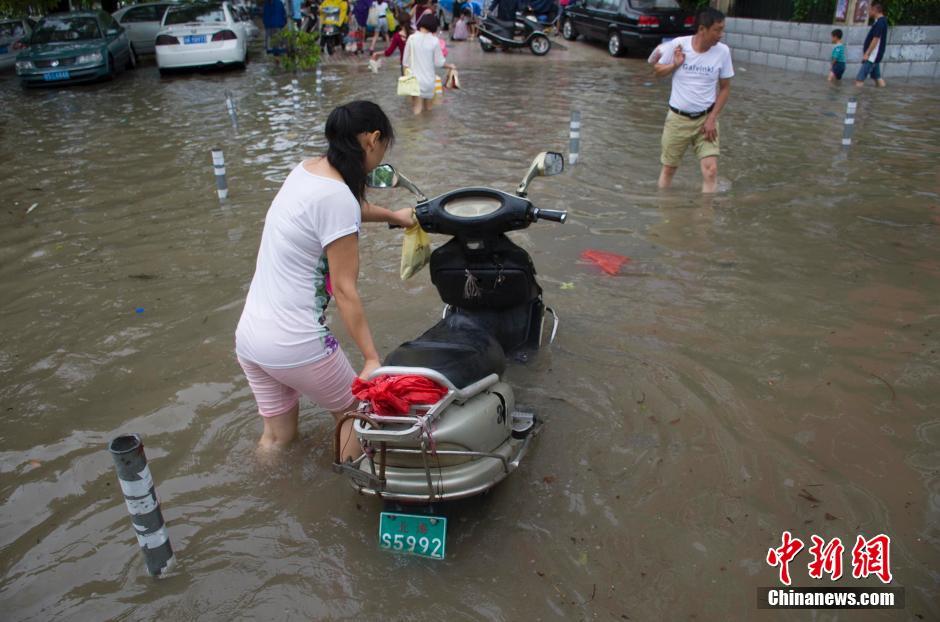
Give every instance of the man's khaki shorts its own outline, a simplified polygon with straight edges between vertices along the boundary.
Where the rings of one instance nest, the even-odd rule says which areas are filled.
[[[667,115],[664,126],[662,137],[662,144],[661,163],[667,166],[678,167],[685,152],[690,144],[693,148],[695,153],[699,160],[711,156],[720,156],[719,143],[720,133],[713,142],[707,140],[701,130],[706,120],[708,115],[693,119],[677,114],[670,110]]]

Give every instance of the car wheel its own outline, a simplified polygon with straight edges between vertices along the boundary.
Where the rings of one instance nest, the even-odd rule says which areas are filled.
[[[622,56],[625,51],[622,45],[620,34],[616,31],[612,31],[609,33],[608,44],[608,50],[611,56],[617,57]]]
[[[578,34],[574,27],[573,22],[569,19],[565,19],[562,29],[562,34],[563,38],[569,41],[573,41],[578,38]]]
[[[551,42],[545,34],[541,34],[533,37],[529,42],[529,46],[532,53],[537,56],[542,56],[548,53],[551,48]]]
[[[129,48],[127,67],[127,69],[135,69],[137,66],[137,56],[132,44]]]

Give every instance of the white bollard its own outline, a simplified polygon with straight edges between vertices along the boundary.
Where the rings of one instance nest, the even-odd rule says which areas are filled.
[[[237,110],[235,102],[230,92],[226,91],[226,105],[233,127],[236,132],[238,131]]]
[[[295,111],[299,111],[300,107],[300,103],[299,84],[297,79],[293,79],[291,85],[292,83],[292,93],[293,107]]]
[[[851,146],[855,122],[855,116],[857,108],[857,103],[856,98],[853,97],[848,100],[846,111],[846,116],[844,122],[844,131],[842,141],[843,148]]]
[[[569,159],[569,164],[573,165],[576,164],[579,158],[581,121],[581,115],[579,111],[572,111],[571,115],[570,128]]]
[[[212,158],[217,187],[218,196],[221,201],[227,198],[228,192],[223,151],[220,149],[212,149]]]
[[[319,65],[317,65],[316,70],[316,92],[318,96],[322,94],[322,74],[321,69]]]

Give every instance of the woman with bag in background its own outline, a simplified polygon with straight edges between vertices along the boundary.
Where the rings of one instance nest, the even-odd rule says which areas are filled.
[[[393,211],[365,202],[367,174],[381,163],[395,136],[390,122],[379,106],[369,101],[354,101],[331,111],[324,128],[328,146],[325,156],[304,160],[288,175],[267,212],[254,274],[235,336],[235,352],[256,400],[264,426],[258,449],[268,450],[287,446],[298,436],[299,395],[303,394],[338,417],[355,406],[351,385],[357,375],[326,323],[326,307],[334,297],[341,319],[365,361],[359,377],[364,379],[381,364],[358,292],[359,262],[359,231],[362,222],[385,222],[407,228],[414,223],[413,209]],[[342,430],[343,458],[355,458],[362,453],[349,425]]]
[[[417,115],[432,108],[437,77],[436,68],[446,67],[456,69],[455,65],[446,63],[441,47],[441,42],[436,35],[439,25],[437,18],[430,14],[426,14],[418,21],[418,31],[407,39],[403,56],[403,66],[409,70],[417,83],[417,93],[409,92],[411,96],[413,113]]]

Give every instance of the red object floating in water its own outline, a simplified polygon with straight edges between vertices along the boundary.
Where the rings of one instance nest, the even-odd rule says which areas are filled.
[[[614,275],[618,273],[621,267],[626,263],[630,261],[630,257],[604,251],[589,249],[581,252],[581,258],[591,262],[600,267],[606,273],[610,275]]]

